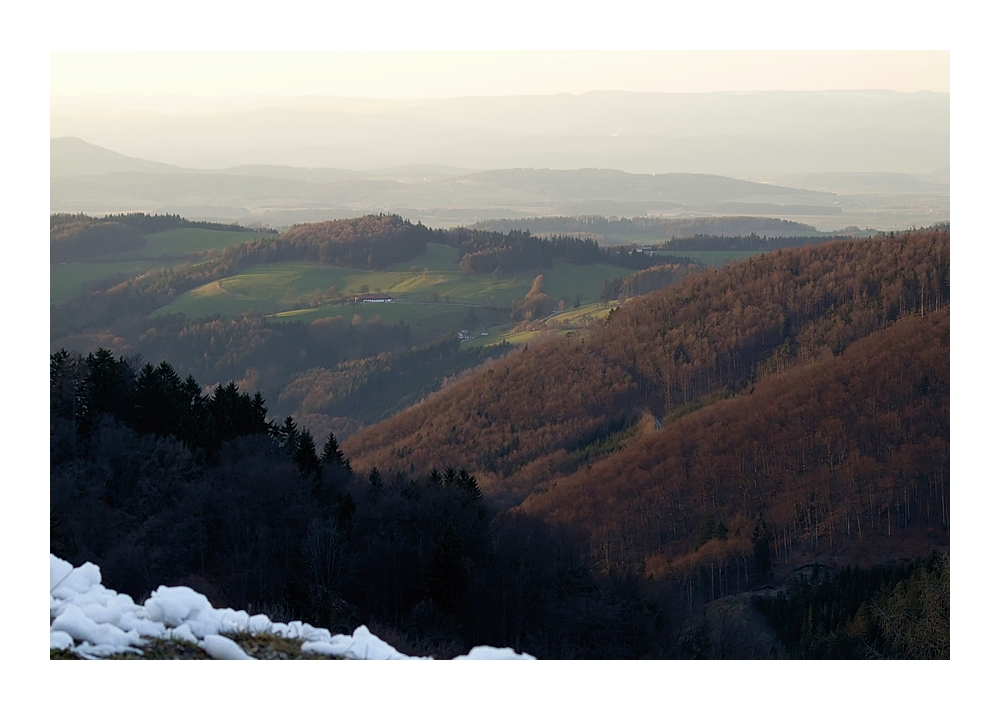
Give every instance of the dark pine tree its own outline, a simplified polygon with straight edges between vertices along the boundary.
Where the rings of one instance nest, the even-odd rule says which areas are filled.
[[[321,459],[324,464],[350,471],[350,464],[340,448],[337,440],[331,432],[328,436],[323,448]]]

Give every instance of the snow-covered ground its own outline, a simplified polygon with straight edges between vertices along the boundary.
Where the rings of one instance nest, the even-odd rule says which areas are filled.
[[[176,639],[196,644],[214,659],[253,660],[232,640],[222,634],[247,631],[253,634],[266,632],[285,638],[303,639],[302,652],[361,660],[433,660],[404,655],[360,625],[351,636],[338,634],[298,621],[287,623],[272,622],[267,616],[228,609],[214,609],[205,596],[187,587],[160,587],[140,606],[129,596],[103,587],[99,567],[88,562],[76,568],[50,553],[50,649],[69,649],[86,658],[98,658],[121,653],[141,654],[147,638]],[[512,649],[478,646],[454,660],[534,660],[529,654],[517,654]]]

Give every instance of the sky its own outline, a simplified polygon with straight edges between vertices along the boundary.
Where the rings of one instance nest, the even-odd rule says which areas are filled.
[[[605,91],[681,94],[882,90],[907,93],[932,91],[947,96],[950,89],[949,51],[845,50],[411,50],[260,51],[220,50],[56,50],[50,54],[50,122],[53,137],[71,136],[126,155],[191,168],[216,169],[251,163],[358,169],[384,168],[407,162],[445,164],[474,169],[591,167],[643,172],[710,172],[739,177],[785,172],[855,169],[922,173],[947,167],[947,119],[937,114],[923,119],[937,134],[885,142],[859,123],[885,109],[871,105],[872,111],[844,110],[836,132],[867,130],[864,140],[883,142],[859,162],[848,152],[834,150],[826,159],[808,158],[795,146],[747,140],[741,152],[768,151],[768,160],[710,159],[709,153],[681,157],[665,143],[634,148],[629,156],[592,145],[578,145],[572,155],[550,156],[552,142],[529,148],[498,143],[499,134],[566,136],[584,132],[577,119],[617,112],[615,127],[627,136],[668,133],[673,123],[688,121],[678,135],[697,136],[726,117],[737,120],[729,129],[756,135],[779,127],[781,120],[754,123],[752,106],[727,106],[719,117],[701,121],[701,112],[712,117],[712,105],[658,111],[645,104],[632,107],[608,96],[601,106],[586,104],[561,115],[555,103],[506,114],[511,107],[499,104],[475,119],[449,107],[409,109],[424,102],[471,97],[550,96]],[[302,112],[319,110],[317,105],[301,103],[309,96],[372,99],[380,120],[359,127],[330,115],[320,135],[301,126]],[[824,121],[807,112],[796,131],[818,129]],[[797,103],[771,107],[785,119],[799,115]],[[832,145],[837,139],[817,133],[816,146]],[[893,130],[908,136],[912,127],[892,122]],[[934,144],[936,154],[923,157],[924,147]],[[926,107],[907,112],[909,120]],[[333,111],[355,111],[339,104]],[[446,134],[449,146],[437,146]],[[537,121],[552,118],[544,128]]]
[[[110,51],[79,50],[51,52],[51,96],[125,95],[136,96],[179,95],[205,97],[321,95],[375,98],[449,98],[465,96],[535,95],[610,90],[653,92],[787,91],[880,89],[907,92],[950,92],[950,64],[948,51],[667,51],[558,51],[554,50],[506,51],[419,50],[415,51]]]

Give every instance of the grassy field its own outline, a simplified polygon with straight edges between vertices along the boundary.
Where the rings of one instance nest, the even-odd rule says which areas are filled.
[[[612,308],[610,304],[595,303],[568,310],[553,316],[547,320],[547,324],[562,328],[575,329],[586,327],[592,322],[605,319]]]
[[[303,262],[289,262],[251,267],[241,274],[210,283],[181,295],[155,315],[183,312],[192,317],[214,314],[232,315],[253,310],[290,319],[309,320],[344,313],[345,305],[323,305],[343,297],[371,293],[385,293],[403,302],[383,304],[358,304],[359,313],[366,321],[376,314],[389,322],[459,322],[468,315],[469,307],[483,309],[477,315],[478,324],[494,324],[519,299],[527,293],[537,273],[532,271],[496,278],[489,275],[471,275],[462,273],[457,264],[457,250],[443,245],[429,244],[426,254],[382,271],[367,271]],[[578,266],[557,262],[552,269],[538,271],[545,274],[545,292],[555,299],[565,296],[572,301],[579,294],[582,303],[591,303],[597,300],[603,282],[630,273],[625,269],[603,265]]]
[[[221,250],[234,245],[271,236],[246,232],[236,232],[189,228],[181,228],[151,234],[146,236],[147,245],[141,250],[129,254],[138,258],[151,258],[167,256],[178,257],[188,257],[213,250]]]
[[[499,328],[487,329],[489,336],[478,336],[462,343],[462,348],[487,347],[499,344],[505,341],[511,344],[523,344],[542,336],[548,337],[561,336],[587,328],[593,322],[606,318],[612,306],[608,304],[592,303],[551,316],[545,320],[545,329],[529,331],[514,332],[516,326],[507,325]]]
[[[181,262],[181,259],[148,259],[121,261],[82,262],[59,264],[51,264],[50,269],[50,303],[58,304],[85,293],[90,286],[103,279],[118,275],[122,281],[130,276],[143,273],[151,269],[169,267]]]
[[[441,303],[415,304],[400,302],[382,304],[376,303],[356,303],[350,302],[313,308],[279,312],[272,317],[278,320],[303,320],[309,322],[320,318],[341,316],[351,322],[356,315],[365,323],[377,316],[387,323],[397,323],[402,320],[411,326],[411,333],[416,343],[434,338],[441,334],[469,328],[477,332],[509,326],[508,313],[484,308],[471,308],[476,317],[474,323],[468,322],[470,306],[465,305]]]
[[[120,276],[122,280],[155,268],[168,268],[190,260],[195,255],[258,239],[263,236],[251,233],[185,228],[154,233],[145,237],[147,244],[141,249],[114,257],[105,257],[91,261],[50,265],[50,302],[56,305],[86,292],[89,287],[102,280],[114,276]]]

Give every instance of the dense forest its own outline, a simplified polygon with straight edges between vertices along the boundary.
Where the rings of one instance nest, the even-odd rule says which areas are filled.
[[[545,238],[533,237],[527,232],[492,233],[456,228],[448,231],[443,242],[459,249],[461,269],[466,273],[506,273],[528,269],[550,268],[555,258],[574,264],[588,264],[603,263],[626,268],[641,269],[656,264],[690,264],[690,260],[684,257],[674,257],[641,252],[632,250],[601,247],[595,240],[564,236]]]
[[[935,229],[911,234],[774,252],[691,277],[672,287],[633,300],[616,309],[583,340],[572,336],[531,346],[452,388],[449,392],[360,433],[345,444],[365,465],[389,465],[396,450],[406,449],[426,466],[454,463],[503,481],[504,496],[524,495],[547,479],[570,471],[584,450],[639,424],[645,412],[658,421],[710,397],[728,396],[749,388],[759,377],[814,360],[843,353],[847,346],[911,313],[925,314],[948,304],[948,231]]]
[[[478,644],[510,646],[547,657],[619,657],[664,656],[668,644],[657,600],[640,579],[601,578],[590,571],[583,551],[568,534],[517,514],[503,514],[483,500],[475,479],[463,470],[435,469],[408,476],[371,471],[356,476],[332,435],[321,447],[292,418],[270,423],[258,392],[253,398],[229,383],[205,397],[192,377],[182,380],[168,363],[141,368],[104,350],[83,357],[60,351],[51,358],[50,546],[53,553],[76,564],[91,560],[101,567],[106,585],[139,598],[159,584],[185,584],[207,595],[213,604],[267,613],[274,619],[298,618],[344,632],[363,622],[403,651],[449,657]]]
[[[424,343],[415,343],[408,324],[387,322],[378,317],[355,324],[348,309],[347,316],[325,317],[309,323],[299,321],[281,322],[254,313],[233,318],[212,316],[190,320],[181,314],[120,322],[113,333],[62,338],[59,347],[81,352],[97,346],[146,357],[155,362],[166,361],[204,383],[237,382],[241,387],[261,391],[269,402],[280,402],[284,411],[297,412],[316,430],[329,430],[343,436],[409,406],[439,387],[444,380],[507,351],[505,347],[461,351],[455,338],[443,337]],[[317,388],[337,382],[334,388],[319,394]]]
[[[585,339],[570,337],[526,347],[429,401],[356,434],[344,446],[364,466],[435,465],[445,458],[474,472],[489,501],[573,530],[585,542],[594,567],[604,573],[650,575],[662,584],[672,606],[695,618],[699,608],[729,594],[748,592],[775,566],[787,570],[821,559],[839,564],[870,565],[947,548],[949,524],[949,265],[947,229],[938,228],[871,239],[772,253],[697,276],[619,307]]]
[[[602,301],[607,302],[617,300],[624,300],[658,290],[676,282],[697,271],[697,267],[692,264],[685,265],[672,264],[655,266],[637,271],[627,276],[604,282],[600,297]]]
[[[905,556],[929,541],[946,539],[949,526],[949,319],[947,307],[927,316],[908,317],[849,346],[840,357],[823,358],[756,382],[751,391],[701,408],[600,461],[559,480],[558,484],[525,499],[521,509],[550,521],[574,524],[589,531],[591,542],[609,565],[641,565],[647,572],[692,582],[691,576],[715,566],[715,589],[707,588],[708,597],[746,587],[742,569],[753,555],[753,532],[768,542],[767,558],[794,567],[820,555],[860,564],[878,562],[893,548]]]
[[[849,567],[834,573],[816,566],[811,567],[811,573],[794,579],[787,590],[775,596],[756,598],[755,604],[777,631],[781,640],[794,658],[929,659],[942,660],[950,657],[949,629],[950,613],[950,554],[935,554],[921,561],[892,566],[880,565],[865,569]]]

